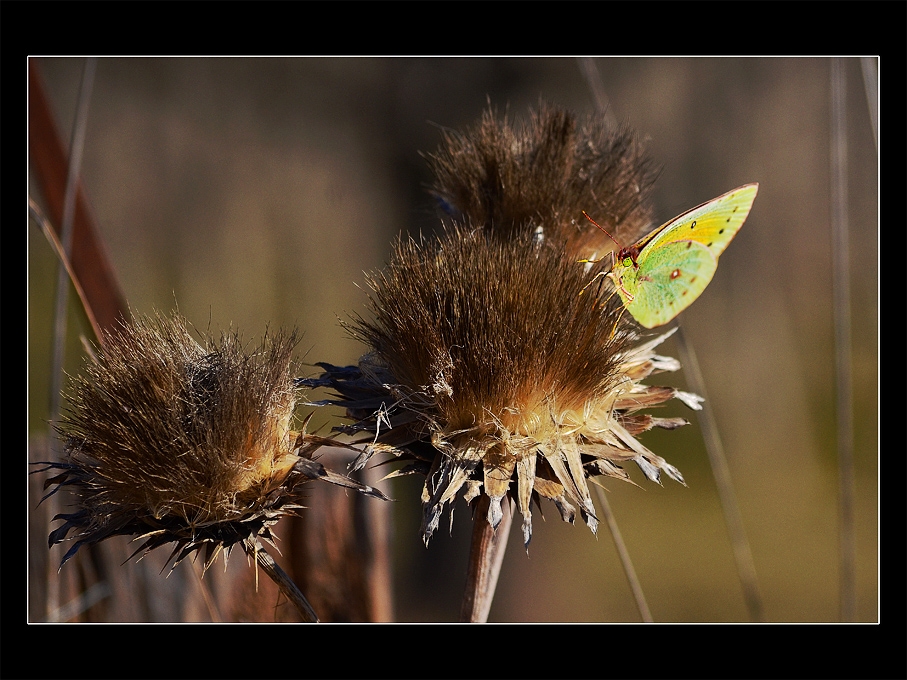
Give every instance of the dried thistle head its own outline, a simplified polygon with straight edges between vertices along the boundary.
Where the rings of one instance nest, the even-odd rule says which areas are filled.
[[[334,388],[337,397],[322,403],[343,405],[354,422],[346,432],[368,432],[359,466],[377,452],[388,452],[412,461],[396,474],[424,473],[422,536],[426,544],[437,527],[443,510],[460,496],[469,501],[484,493],[490,498],[488,521],[496,527],[502,518],[502,499],[513,498],[522,514],[524,542],[531,538],[531,501],[546,497],[555,503],[565,521],[573,521],[577,507],[593,532],[597,525],[587,479],[601,475],[630,480],[621,462],[634,460],[650,480],[659,481],[661,470],[682,484],[680,472],[638,442],[635,436],[655,426],[674,428],[687,421],[639,413],[675,397],[698,409],[698,398],[671,388],[647,386],[641,382],[656,372],[680,368],[676,360],[656,355],[654,349],[667,335],[643,340],[600,274],[613,243],[581,216],[591,211],[613,235],[628,242],[650,229],[651,215],[646,196],[654,174],[630,131],[609,132],[602,121],[591,119],[581,125],[568,112],[544,105],[518,128],[486,111],[478,125],[464,133],[446,132],[440,149],[427,157],[437,178],[432,189],[449,214],[446,233],[433,243],[398,242],[387,270],[370,278],[372,320],[358,319],[350,330],[371,348],[355,368],[321,364],[324,373],[306,384]]]
[[[224,548],[227,554],[237,542],[249,551],[259,538],[271,539],[270,527],[282,516],[297,513],[302,506],[301,482],[317,478],[351,487],[382,498],[380,492],[330,472],[310,457],[326,440],[291,429],[297,398],[292,353],[298,341],[295,333],[276,332],[249,353],[236,332],[197,342],[180,316],[137,318],[105,336],[97,359],[88,361],[84,375],[72,379],[69,410],[57,428],[65,443],[66,460],[46,465],[62,472],[45,482],[53,491],[69,486],[76,494],[76,512],[58,515],[65,523],[49,535],[50,546],[66,540],[71,531],[76,542],[61,560],[64,564],[82,546],[116,535],[132,535],[143,542],[134,554],[174,542],[172,567],[204,546],[206,569]]]
[[[528,233],[558,243],[565,243],[568,255],[601,259],[616,245],[581,216],[584,209],[621,243],[631,243],[651,229],[653,216],[648,197],[656,174],[635,134],[627,127],[611,131],[601,115],[579,121],[571,112],[543,103],[522,123],[511,123],[505,116],[499,120],[490,107],[476,125],[462,132],[443,130],[440,149],[426,156],[436,179],[430,189],[454,222],[483,225],[506,238]]]
[[[331,387],[338,397],[324,402],[343,406],[355,421],[346,431],[369,433],[361,441],[367,444],[355,465],[362,466],[375,453],[388,452],[411,462],[396,474],[424,473],[422,536],[427,545],[445,508],[461,496],[469,502],[483,492],[491,499],[488,520],[494,527],[501,521],[503,499],[514,499],[523,517],[524,543],[531,539],[531,501],[544,497],[554,502],[565,521],[573,522],[577,507],[593,532],[597,525],[587,479],[600,475],[630,480],[621,463],[634,460],[650,480],[659,481],[661,471],[683,484],[679,471],[641,444],[635,436],[653,427],[675,428],[687,422],[677,418],[658,418],[639,411],[677,397],[697,409],[697,398],[669,387],[650,387],[641,382],[655,372],[680,368],[675,360],[654,354],[654,348],[665,336],[643,341],[631,325],[621,321],[622,304],[598,286],[585,287],[600,265],[587,272],[560,247],[525,236],[504,240],[489,229],[454,228],[434,242],[398,241],[387,269],[369,278],[372,319],[357,319],[350,330],[372,350],[354,368],[320,364],[325,372],[306,384]]]

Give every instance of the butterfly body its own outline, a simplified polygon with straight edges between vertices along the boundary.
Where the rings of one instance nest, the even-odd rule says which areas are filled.
[[[715,273],[719,256],[738,232],[749,212],[758,190],[758,184],[747,184],[682,214],[658,228],[632,245],[620,249],[607,276],[612,280],[626,308],[642,326],[652,328],[668,323],[693,302],[703,292]]]

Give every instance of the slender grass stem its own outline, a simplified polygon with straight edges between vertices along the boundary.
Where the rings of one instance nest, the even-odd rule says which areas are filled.
[[[835,57],[831,63],[831,164],[833,288],[835,349],[837,452],[839,475],[839,530],[840,614],[843,622],[854,622],[856,613],[856,592],[854,518],[853,413],[852,398],[850,277],[847,168],[846,61]]]
[[[860,59],[865,90],[871,125],[876,152],[878,155],[878,63],[876,57],[864,57]]]
[[[223,621],[218,608],[207,583],[203,578],[204,572],[204,568],[196,561],[192,562],[193,573],[195,577],[195,581],[198,586],[199,591],[211,618],[212,622],[219,623]]]
[[[96,67],[96,58],[88,58],[85,63],[79,90],[76,114],[72,132],[64,202],[60,241],[64,253],[68,259],[71,252],[75,210],[89,106]],[[50,418],[55,421],[59,410],[66,334],[67,329],[66,316],[70,277],[65,265],[61,262],[58,269],[55,303],[54,332],[50,396]]]
[[[75,598],[66,604],[53,611],[48,615],[47,622],[52,623],[60,623],[70,621],[88,610],[97,603],[106,598],[111,596],[112,590],[109,583],[105,581],[100,581],[89,587]]]
[[[69,259],[50,222],[35,201],[30,196],[28,200],[30,214],[39,226],[58,258],[61,265],[67,273],[81,302],[90,326],[97,341],[101,342],[103,338],[99,324],[94,315],[92,306]]]
[[[637,576],[627,549],[605,493],[604,489],[599,486],[595,485],[603,519],[606,521],[617,551],[622,566],[626,576],[642,620],[647,623],[652,623],[653,619],[639,580]]]
[[[66,332],[66,311],[68,306],[70,273],[66,265],[71,249],[75,207],[88,110],[94,78],[96,58],[87,58],[85,63],[81,81],[71,139],[61,230],[62,259],[59,264],[56,284],[54,325],[54,337],[51,364],[49,399],[49,417],[52,424],[57,421],[61,403],[62,369],[64,357]],[[49,573],[48,582],[49,586],[46,606],[49,617],[59,606],[59,582]],[[48,507],[54,517],[58,502],[55,498]]]
[[[692,390],[704,398],[703,408],[698,419],[702,429],[706,448],[719,496],[727,528],[732,545],[736,566],[751,621],[764,622],[764,607],[758,584],[754,562],[737,501],[728,464],[710,403],[706,393],[705,385],[693,347],[687,340],[681,326],[676,336],[682,364],[687,375]]]

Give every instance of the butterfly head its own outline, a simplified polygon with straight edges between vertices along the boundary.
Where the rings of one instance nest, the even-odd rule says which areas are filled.
[[[637,262],[639,252],[639,248],[635,245],[625,247],[621,248],[616,257],[615,264],[626,268],[633,267],[636,269],[640,268]]]
[[[619,250],[613,261],[615,266],[619,265],[626,268],[633,267],[638,269],[637,259],[639,254],[639,249],[637,245],[623,246],[606,230],[594,220],[583,210],[583,215],[595,226],[609,237],[617,246]]]

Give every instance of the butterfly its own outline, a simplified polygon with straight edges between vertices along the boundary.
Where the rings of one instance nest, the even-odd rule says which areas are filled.
[[[611,279],[626,308],[643,327],[652,328],[668,323],[698,298],[711,280],[717,268],[718,258],[737,233],[748,215],[758,190],[758,183],[744,185],[690,210],[662,225],[632,245],[620,249],[610,270],[604,274]],[[610,236],[606,231],[584,212],[593,224]]]

